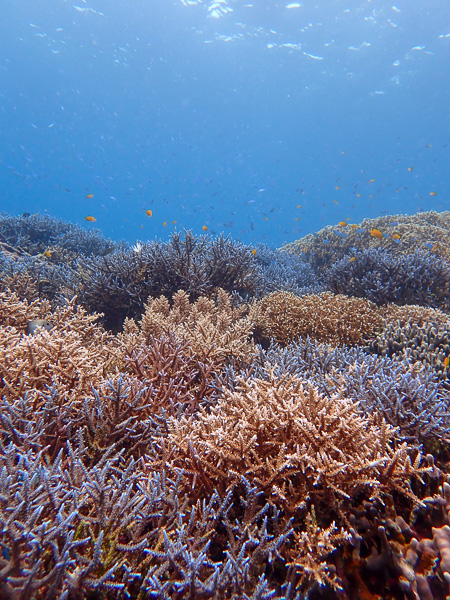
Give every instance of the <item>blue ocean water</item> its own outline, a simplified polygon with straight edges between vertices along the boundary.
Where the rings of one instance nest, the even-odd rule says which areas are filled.
[[[107,236],[130,241],[168,237],[175,228],[192,228],[194,232],[228,233],[246,243],[265,242],[275,247],[346,218],[353,222],[387,213],[414,213],[421,210],[450,210],[450,8],[448,0],[321,0],[311,1],[237,0],[3,0],[0,27],[0,210],[13,214],[40,212],[100,230]],[[95,216],[96,222],[85,222],[85,216]]]

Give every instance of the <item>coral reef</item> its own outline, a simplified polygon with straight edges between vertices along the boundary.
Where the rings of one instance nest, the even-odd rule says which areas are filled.
[[[450,358],[450,319],[441,324],[427,322],[420,326],[413,322],[407,322],[403,326],[397,321],[387,323],[383,330],[370,344],[370,350],[382,356],[392,356],[405,355],[413,362],[420,362],[430,366],[434,369],[441,380],[448,380],[450,376],[449,362]]]
[[[425,213],[410,217],[386,217],[356,226],[332,228],[339,243],[327,243],[330,229],[304,243],[305,258],[258,246],[250,248],[228,238],[175,233],[169,242],[144,242],[130,248],[41,215],[0,217],[0,598],[16,600],[145,600],[429,600],[450,596],[450,383],[448,213]],[[321,292],[324,285],[346,293]]]
[[[302,256],[316,269],[322,269],[331,265],[348,254],[352,255],[355,250],[365,250],[371,248],[379,248],[387,250],[392,256],[403,256],[409,254],[413,254],[418,250],[433,257],[439,257],[449,261],[450,257],[449,235],[450,229],[450,212],[440,212],[430,211],[409,215],[388,215],[372,219],[366,219],[360,224],[328,226],[314,234],[309,234],[303,238],[283,247],[284,251]],[[380,232],[381,236],[374,234],[374,230]]]
[[[309,294],[315,294],[325,291],[319,282],[313,268],[306,262],[298,256],[277,250],[272,249],[266,245],[258,244],[255,249],[255,261],[260,270],[260,279],[255,296],[259,298],[267,295],[273,292],[283,291],[292,293],[298,296]]]
[[[118,331],[126,317],[137,318],[143,313],[144,305],[148,298],[163,295],[169,298],[178,291],[184,290],[193,301],[203,295],[212,295],[218,286],[229,292],[237,292],[245,296],[253,295],[256,291],[260,277],[251,249],[226,237],[212,239],[208,236],[197,236],[187,230],[183,238],[181,233],[174,233],[168,243],[156,241],[139,244],[135,248],[119,251],[107,256],[80,260],[77,266],[80,278],[73,281],[72,291],[89,310],[103,313],[106,327]]]
[[[450,395],[437,378],[433,369],[420,366],[415,370],[408,359],[402,360],[376,356],[359,348],[333,347],[313,341],[308,338],[282,348],[274,343],[265,351],[261,351],[259,356],[245,372],[246,379],[257,378],[268,380],[271,371],[278,377],[295,376],[313,383],[319,392],[328,396],[338,392],[357,403],[363,414],[379,414],[394,428],[399,439],[431,451],[442,445],[442,441],[450,440]],[[238,386],[236,373],[229,369],[222,377],[224,386],[234,390]]]
[[[0,215],[0,242],[3,249],[12,249],[24,256],[33,256],[42,255],[47,252],[51,261],[66,264],[80,255],[106,255],[121,246],[111,240],[105,239],[99,231],[94,229],[88,231],[78,226],[47,215],[36,214],[18,216]]]
[[[379,305],[395,302],[397,304],[414,304],[441,309],[448,312],[450,308],[450,301],[448,293],[450,286],[450,263],[433,255],[417,252],[402,256],[396,257],[384,249],[372,249],[359,252],[354,252],[351,258],[348,257],[334,263],[324,274],[325,285],[333,292],[356,297],[366,298]]]
[[[360,344],[374,336],[377,331],[381,330],[382,322],[381,314],[375,305],[368,301],[334,294],[327,292],[316,295],[308,295],[300,298],[288,292],[274,292],[252,306],[249,316],[255,325],[258,338],[262,341],[272,339],[281,344],[287,344],[301,337],[310,337],[319,341],[336,344]]]
[[[232,296],[218,287],[215,299],[201,297],[193,303],[189,303],[189,298],[186,292],[180,291],[173,296],[172,307],[164,296],[148,302],[145,312],[140,322],[140,327],[144,342],[151,338],[158,338],[164,335],[173,335],[180,340],[187,341],[191,352],[202,360],[212,360],[218,368],[228,360],[232,358],[236,361],[249,361],[251,356],[254,352],[254,346],[250,338],[253,328],[252,321],[244,314],[248,311],[245,306],[238,307],[233,305]],[[126,330],[136,329],[131,322],[127,322]]]
[[[395,432],[383,419],[361,415],[356,403],[336,393],[330,397],[319,393],[315,387],[294,376],[276,377],[270,373],[268,380],[254,379],[250,382],[241,379],[236,391],[226,392],[211,409],[201,409],[194,417],[171,418],[168,423],[169,433],[154,457],[154,462],[164,464],[172,473],[182,472],[182,483],[189,489],[203,490],[209,493],[215,489],[224,492],[243,475],[289,514],[293,514],[308,501],[332,506],[340,514],[339,504],[363,492],[375,498],[385,491],[396,490],[413,499],[414,495],[406,483],[409,477],[420,472],[420,455],[415,451],[412,463],[407,444],[402,444],[395,451],[390,444]]]

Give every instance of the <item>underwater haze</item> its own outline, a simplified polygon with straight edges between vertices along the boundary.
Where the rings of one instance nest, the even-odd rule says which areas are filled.
[[[176,228],[216,234],[226,232],[248,244],[263,242],[275,247],[340,221],[360,222],[365,217],[430,210],[450,210],[450,9],[448,0],[322,0],[297,2],[266,0],[3,0],[0,27],[0,210],[12,214],[42,212],[89,228],[98,227],[106,236],[129,241],[168,237]]]

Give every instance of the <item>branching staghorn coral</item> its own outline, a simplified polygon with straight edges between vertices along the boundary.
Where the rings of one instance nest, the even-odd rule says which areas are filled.
[[[294,512],[307,501],[319,502],[339,510],[339,505],[360,493],[373,497],[395,490],[414,500],[409,484],[409,478],[422,472],[420,454],[414,452],[413,463],[408,452],[413,450],[403,443],[396,450],[392,447],[395,431],[381,419],[370,415],[364,417],[354,402],[336,395],[330,397],[318,393],[315,388],[296,377],[279,377],[271,376],[268,381],[258,379],[247,382],[241,379],[239,388],[233,392],[226,392],[210,410],[201,409],[195,417],[171,418],[168,423],[169,433],[166,439],[160,442],[161,450],[153,453],[149,469],[162,462],[170,467],[171,472],[183,472],[186,489],[196,489],[198,494],[216,489],[223,492],[243,475],[289,514]]]
[[[94,229],[87,231],[81,227],[55,218],[48,215],[36,214],[18,216],[0,215],[0,241],[24,255],[33,256],[49,251],[54,262],[58,257],[57,263],[67,264],[80,254],[88,256],[92,254],[100,256],[115,249],[120,246],[113,241],[105,239],[99,231]]]
[[[324,559],[335,551],[337,547],[348,541],[351,536],[342,527],[339,531],[333,522],[328,528],[323,529],[318,526],[315,515],[314,506],[312,511],[306,515],[305,528],[299,532],[295,531],[293,548],[291,553],[295,558],[288,565],[294,568],[298,576],[297,588],[302,587],[307,587],[313,583],[321,586],[325,585],[336,590],[342,590],[334,569]]]
[[[218,368],[231,359],[238,361],[248,361],[255,349],[250,339],[253,328],[252,324],[246,315],[246,306],[234,307],[231,295],[219,288],[215,299],[201,297],[191,304],[187,292],[180,291],[175,294],[171,305],[165,297],[149,300],[144,314],[140,322],[140,334],[135,335],[135,344],[146,344],[149,340],[163,336],[172,336],[181,341],[187,343],[186,349],[200,361],[212,361]],[[139,332],[134,323],[126,322],[125,332]]]
[[[170,299],[177,291],[184,290],[191,300],[214,294],[217,287],[221,287],[230,293],[234,291],[246,296],[255,294],[261,277],[250,248],[223,236],[213,239],[208,236],[197,236],[187,230],[183,237],[181,233],[174,233],[168,243],[158,241],[142,243],[135,248],[116,252],[102,258],[83,259],[78,262],[78,270],[79,278],[73,280],[73,292],[79,296],[82,303],[91,310],[104,313],[105,324],[108,328],[119,331],[126,317],[135,318],[140,317],[144,309],[144,303],[151,297],[165,296]]]
[[[432,368],[414,367],[408,359],[394,359],[372,355],[360,348],[332,347],[306,339],[282,348],[274,344],[266,351],[261,352],[259,356],[243,374],[248,378],[259,378],[270,380],[272,370],[276,377],[296,376],[312,382],[321,393],[328,395],[340,393],[358,403],[363,414],[379,414],[392,426],[396,428],[396,436],[410,444],[423,445],[429,451],[437,451],[442,439],[450,439],[450,396],[448,391],[440,384]],[[237,386],[237,376],[229,369],[222,377],[224,385],[234,390]]]
[[[272,576],[276,569],[286,572],[286,562],[283,555],[292,533],[291,523],[282,517],[277,509],[261,499],[259,491],[242,478],[240,485],[232,489],[222,498],[216,491],[207,499],[190,506],[178,504],[177,497],[171,497],[173,483],[166,496],[170,514],[177,514],[175,520],[172,516],[165,526],[158,528],[151,534],[154,540],[153,549],[147,549],[148,558],[145,562],[149,569],[142,585],[140,597],[147,597],[143,592],[161,600],[169,598],[209,599],[236,598],[268,599],[273,598],[279,600],[288,596],[281,595],[281,586]],[[164,523],[164,518],[159,517],[158,522]]]
[[[376,306],[369,301],[333,294],[329,292],[316,295],[304,296],[300,298],[288,292],[274,292],[252,306],[249,316],[255,325],[257,339],[264,341],[272,339],[278,343],[285,345],[300,338],[310,337],[319,341],[331,343],[335,345],[346,344],[352,345],[359,344],[372,337],[382,327],[382,318]]]
[[[441,381],[447,382],[450,376],[449,362],[450,358],[450,319],[442,324],[426,323],[420,326],[413,322],[409,322],[402,326],[397,320],[386,324],[383,330],[370,344],[370,350],[382,356],[399,357],[405,356],[413,363],[421,363],[428,367],[432,367]]]
[[[11,291],[16,292],[19,298],[31,301],[46,298],[56,303],[64,293],[65,282],[72,271],[68,265],[61,266],[50,263],[48,257],[44,256],[30,257],[17,255],[9,252],[1,251],[0,245],[0,292]]]
[[[137,475],[132,460],[126,467],[120,464],[120,457],[105,457],[94,469],[87,469],[76,452],[69,450],[69,454],[60,453],[51,466],[47,465],[41,453],[22,452],[13,445],[0,446],[0,539],[2,550],[0,557],[0,595],[5,598],[25,598],[46,599],[64,597],[83,597],[91,591],[103,592],[105,598],[116,598],[118,590],[124,590],[128,586],[126,565],[129,557],[141,551],[146,542],[145,533],[140,531],[143,523],[154,508],[133,485]]]
[[[261,277],[257,288],[256,297],[260,298],[276,291],[281,291],[290,292],[298,296],[317,293],[324,291],[323,286],[320,284],[314,271],[310,264],[306,262],[298,256],[274,249],[262,244],[257,244],[255,248],[255,261],[259,268]]]
[[[367,299],[379,305],[395,302],[397,304],[417,304],[441,309],[448,312],[450,308],[450,302],[448,294],[450,283],[450,262],[431,254],[418,251],[407,255],[395,256],[385,249],[372,249],[355,252],[350,256],[334,263],[324,274],[324,285],[333,292]]]
[[[446,325],[450,319],[450,315],[440,310],[417,305],[407,305],[399,306],[395,304],[388,304],[382,311],[384,322],[389,325],[396,322],[400,327],[404,327],[409,324],[415,324],[420,327],[429,324],[439,327],[441,325]]]
[[[74,300],[50,313],[40,315],[48,318],[50,330],[40,328],[32,335],[27,335],[24,330],[25,319],[36,311],[43,309],[36,304],[18,303],[16,297],[10,296],[11,305],[16,312],[2,320],[10,323],[13,318],[15,325],[0,326],[0,345],[2,356],[0,363],[0,388],[4,397],[11,402],[27,394],[35,409],[40,406],[47,391],[53,388],[60,394],[66,394],[65,402],[75,401],[79,403],[84,393],[88,392],[95,381],[102,378],[108,371],[108,355],[106,351],[108,336],[95,322],[98,316],[87,315],[84,310],[74,305]],[[4,302],[3,310],[7,310]]]
[[[362,250],[373,248],[381,248],[387,251],[393,256],[403,256],[414,253],[418,250],[427,254],[450,260],[450,248],[448,243],[450,227],[450,212],[440,212],[431,211],[408,215],[388,215],[372,219],[366,219],[358,225],[337,226],[329,226],[283,247],[286,252],[300,255],[318,270],[328,267],[345,256],[352,255],[355,249]],[[370,234],[375,229],[383,235]]]

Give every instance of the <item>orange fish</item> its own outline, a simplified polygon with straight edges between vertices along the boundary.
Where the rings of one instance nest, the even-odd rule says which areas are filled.
[[[166,225],[167,227],[167,223],[165,220],[163,223],[164,228]]]
[[[392,237],[397,240],[399,240],[401,238],[400,234],[396,233],[394,233]]]
[[[357,259],[355,257],[351,257],[350,260],[350,262],[353,262]]]
[[[435,196],[438,194],[435,192],[430,192],[429,195],[431,196]]]
[[[93,216],[86,216],[85,219],[86,221],[91,222],[95,222],[96,220],[97,219]]]
[[[358,195],[356,196],[360,198],[363,196],[359,193],[355,195]]]
[[[443,362],[445,368],[449,368],[448,367],[450,363],[450,359],[449,356],[446,356]]]
[[[87,199],[90,199],[94,197],[94,194],[88,194],[84,197]]]
[[[384,237],[384,234],[379,230],[375,228],[371,230],[370,233],[371,236],[376,238],[381,239]]]
[[[359,228],[360,227],[356,224],[350,224],[350,228],[351,227],[355,230]]]
[[[370,181],[369,179],[369,184],[373,183],[375,180],[376,179],[371,179]]]
[[[258,250],[254,249],[251,251],[254,256],[257,254],[257,251]]]
[[[340,186],[335,186],[335,189],[338,190],[340,189]]]
[[[297,204],[297,208],[301,208],[303,206],[299,204],[298,206]]]
[[[48,250],[46,250],[43,252],[43,256],[48,257],[46,258],[51,258],[52,254],[52,252]]]
[[[175,224],[178,222],[175,220],[174,220],[170,223]]]
[[[205,225],[203,225],[202,228],[203,231],[208,231],[208,227]]]
[[[344,221],[341,221],[337,224],[340,226],[344,227],[348,225],[348,223]]]
[[[338,202],[339,201],[334,200],[333,201],[337,206]]]
[[[149,209],[145,211],[146,215],[149,217],[153,216],[152,215],[152,211],[153,210]]]
[[[413,171],[413,167],[408,167],[408,171],[411,172]]]

